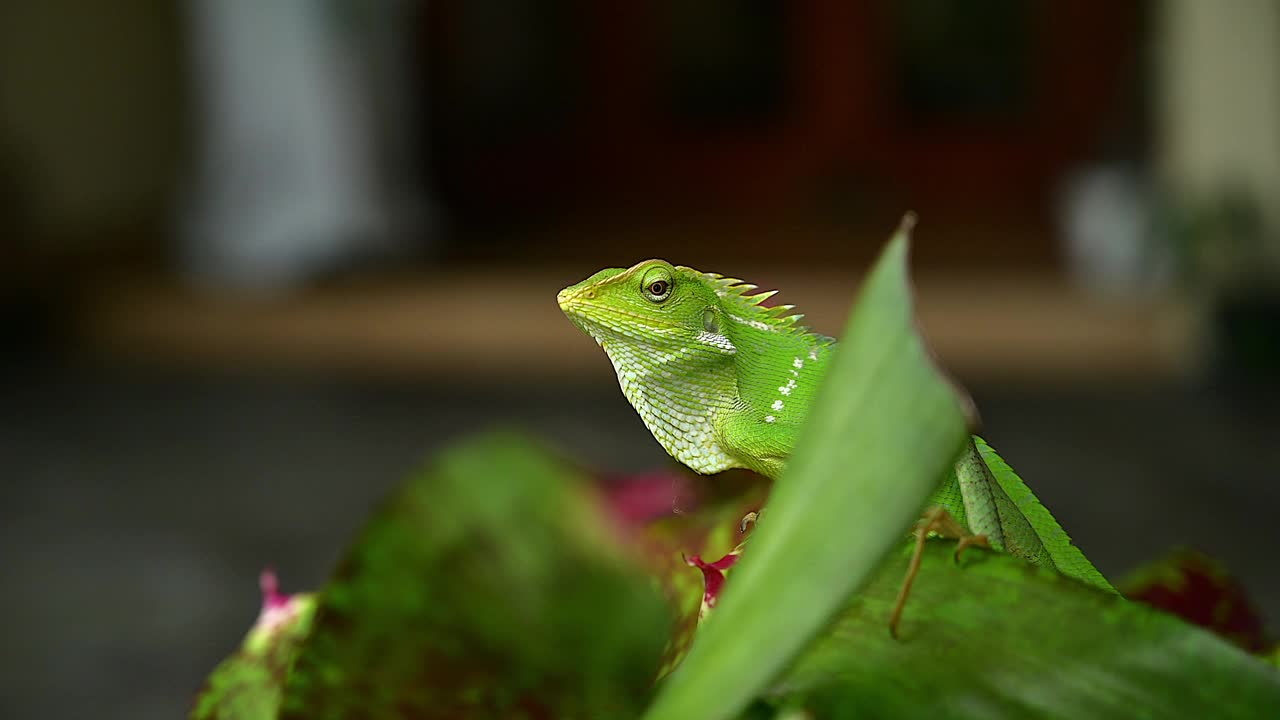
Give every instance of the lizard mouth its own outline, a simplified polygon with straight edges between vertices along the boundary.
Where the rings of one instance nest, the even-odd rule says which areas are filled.
[[[568,293],[567,289],[562,291],[557,295],[558,306],[568,319],[585,332],[592,333],[593,324],[588,318],[588,313],[584,311],[590,306],[574,293]]]
[[[669,329],[678,327],[677,323],[621,308],[594,302],[596,295],[592,287],[572,292],[568,288],[559,292],[557,296],[558,304],[563,313],[580,326],[585,324],[605,329],[621,330],[624,326],[635,325],[658,329]]]
[[[594,299],[594,293],[590,289],[582,290],[575,292],[573,288],[566,288],[558,292],[557,300],[560,307],[564,312],[569,313],[569,307],[573,304],[575,300],[589,300]]]
[[[563,291],[558,298],[560,309],[572,319],[606,327],[616,324],[619,328],[631,324],[657,329],[671,329],[680,327],[678,323],[664,320],[619,308],[605,306],[591,302],[589,298],[585,299],[580,295],[564,296]]]
[[[680,325],[667,319],[643,315],[625,308],[617,307],[597,301],[596,289],[592,287],[580,288],[567,288],[558,292],[557,301],[560,309],[571,322],[608,352],[616,344],[655,348],[665,346],[662,337],[680,333]]]
[[[610,333],[607,324],[601,322],[597,319],[593,319],[589,311],[592,307],[589,302],[584,302],[578,293],[569,293],[567,289],[560,292],[557,297],[559,307],[566,317],[581,331],[593,339],[603,348]]]

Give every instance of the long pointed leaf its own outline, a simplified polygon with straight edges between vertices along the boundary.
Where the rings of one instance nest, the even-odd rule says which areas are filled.
[[[960,405],[950,385],[936,371],[915,330],[906,267],[909,224],[904,222],[865,283],[824,386],[808,418],[789,466],[775,489],[766,512],[717,609],[702,628],[682,665],[669,677],[647,716],[651,720],[730,717],[736,714],[791,662],[878,565],[889,548],[901,545],[905,533],[961,447],[967,432]]]

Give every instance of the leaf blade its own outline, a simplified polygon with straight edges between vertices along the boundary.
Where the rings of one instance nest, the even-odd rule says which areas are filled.
[[[891,558],[844,610],[830,631],[810,647],[772,691],[774,702],[802,704],[817,717],[921,717],[1158,718],[1254,717],[1267,708],[1280,707],[1280,673],[1222,639],[1161,612],[1001,553],[971,551],[959,565],[952,560],[953,545],[945,541],[929,542],[898,641],[883,634],[881,619],[893,602],[906,562],[905,553]]]
[[[805,423],[795,451],[770,500],[768,510],[717,609],[701,630],[683,664],[667,680],[646,717],[656,720],[671,718],[720,718],[734,716],[785,667],[877,566],[889,548],[900,545],[905,533],[967,436],[963,413],[950,384],[938,373],[915,329],[906,266],[910,222],[904,221],[864,284],[823,387]]]

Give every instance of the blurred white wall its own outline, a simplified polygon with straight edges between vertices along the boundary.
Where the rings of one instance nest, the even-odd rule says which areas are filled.
[[[1243,191],[1257,203],[1267,221],[1273,244],[1280,235],[1280,136],[1280,2],[1272,0],[1162,0],[1156,59],[1159,88],[1156,113],[1160,152],[1158,173],[1172,191],[1188,200],[1207,197],[1225,190]]]
[[[199,108],[197,128],[198,171],[183,226],[182,253],[187,273],[203,281],[242,286],[267,287],[288,284],[343,255],[348,245],[383,233],[387,220],[377,184],[369,99],[359,73],[357,49],[346,43],[332,3],[292,0],[262,3],[251,0],[189,0],[188,28],[193,52],[191,84]]]

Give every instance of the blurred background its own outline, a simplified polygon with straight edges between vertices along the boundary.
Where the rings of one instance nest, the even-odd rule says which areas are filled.
[[[274,564],[287,591],[319,586],[370,505],[443,442],[493,424],[526,426],[603,472],[631,472],[671,465],[621,396],[604,355],[560,315],[553,294],[598,269],[658,257],[781,289],[819,331],[838,333],[861,275],[906,209],[920,213],[913,253],[922,325],[944,364],[974,392],[990,439],[1106,574],[1115,577],[1181,543],[1215,555],[1244,582],[1274,632],[1280,613],[1280,580],[1274,572],[1280,457],[1280,7],[1272,0],[1049,3],[1031,0],[720,0],[615,4],[548,0],[307,0],[90,3],[51,0],[0,4],[0,578],[0,716],[166,718],[182,715],[207,670],[236,646],[257,612],[257,570]]]

